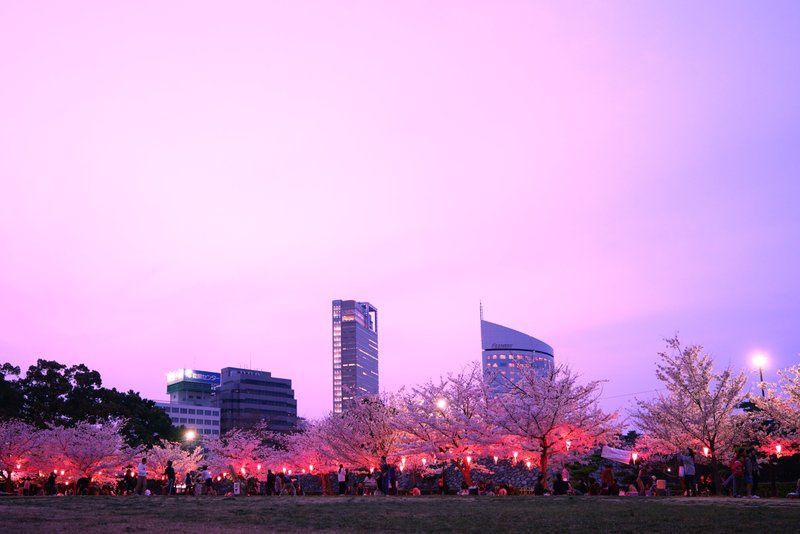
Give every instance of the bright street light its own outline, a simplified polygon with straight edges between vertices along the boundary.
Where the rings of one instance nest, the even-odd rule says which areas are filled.
[[[442,398],[442,399],[437,400],[436,405],[439,410],[443,410],[447,407],[447,403],[446,399]]]
[[[195,439],[196,435],[196,433],[192,430],[190,430],[186,432],[185,437],[187,441],[192,441]]]

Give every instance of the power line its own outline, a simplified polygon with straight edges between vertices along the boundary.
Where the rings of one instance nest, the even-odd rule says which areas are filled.
[[[663,391],[666,388],[661,388],[657,389],[653,389],[636,392],[617,395],[606,397],[601,396],[598,400],[611,399],[625,397],[646,393]]]

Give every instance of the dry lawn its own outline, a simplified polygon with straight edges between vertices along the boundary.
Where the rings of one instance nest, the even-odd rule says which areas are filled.
[[[796,532],[800,523],[800,500],[776,499],[685,498],[541,497],[258,497],[159,497],[8,497],[0,499],[0,515],[5,532],[196,532],[205,534],[217,532],[298,532],[302,531],[369,532],[584,532],[730,532]]]

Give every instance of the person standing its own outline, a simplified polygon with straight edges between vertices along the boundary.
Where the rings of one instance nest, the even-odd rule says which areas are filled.
[[[214,495],[213,479],[207,465],[202,466],[202,476],[204,488],[203,493],[206,495]]]
[[[193,495],[194,488],[193,479],[194,471],[187,471],[184,483],[185,487],[184,491],[184,495]]]
[[[275,493],[275,482],[276,478],[275,473],[273,473],[271,469],[268,469],[266,484],[266,493],[269,497]]]
[[[146,464],[147,460],[146,458],[142,458],[141,462],[137,465],[137,482],[135,490],[135,493],[139,495],[143,495],[146,489],[147,477],[147,468]]]
[[[58,474],[54,471],[48,476],[47,483],[47,495],[57,495],[57,485],[56,481]]]
[[[175,490],[175,482],[176,476],[172,460],[167,460],[167,466],[163,474],[166,476],[167,483],[166,490],[166,495],[172,495]]]
[[[760,467],[758,462],[758,458],[755,450],[751,450],[750,457],[753,465],[752,476],[753,483],[752,488],[752,495],[756,498],[758,498],[757,494],[757,490],[759,482],[760,477],[759,472]]]
[[[757,470],[757,464],[754,452],[746,455],[744,461],[744,480],[746,487],[746,496],[750,498],[758,498],[758,496],[753,493],[755,475],[754,474]]]
[[[389,494],[397,496],[397,466],[394,464],[390,464],[389,467],[388,481],[389,483]]]
[[[389,473],[389,467],[386,456],[381,456],[380,473],[380,479],[382,483],[380,485],[381,492],[385,495],[388,495],[389,485],[389,481],[388,477]]]
[[[686,492],[686,495],[693,497],[697,495],[696,490],[695,476],[696,470],[694,459],[694,451],[690,448],[686,448],[686,454],[680,456],[680,460],[683,466]]]
[[[344,495],[346,491],[346,471],[343,466],[343,464],[340,464],[337,474],[339,489],[339,495]]]

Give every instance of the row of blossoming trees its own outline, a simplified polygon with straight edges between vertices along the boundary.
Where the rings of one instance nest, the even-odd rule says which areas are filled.
[[[181,474],[207,463],[213,472],[244,478],[265,472],[267,468],[319,475],[325,489],[328,474],[342,464],[351,469],[378,468],[382,457],[404,469],[431,475],[443,466],[456,466],[468,482],[472,471],[488,469],[478,459],[508,458],[546,474],[550,465],[585,460],[599,445],[615,443],[623,424],[618,413],[605,413],[598,404],[602,381],[582,382],[570,368],[561,364],[544,376],[531,369],[525,370],[521,381],[508,385],[511,391],[502,398],[493,397],[486,387],[482,369],[476,365],[454,374],[393,395],[362,398],[351,410],[310,422],[293,434],[272,434],[265,426],[248,430],[236,430],[193,449],[170,442],[146,451],[127,446],[119,431],[122,421],[114,420],[101,424],[82,423],[70,428],[54,427],[38,430],[13,420],[0,423],[0,473],[7,481],[15,471],[18,475],[63,470],[68,477],[88,477],[100,480],[116,477],[124,465],[145,454],[152,474],[161,474],[170,459]],[[741,411],[746,377],[729,368],[716,372],[712,359],[698,346],[683,347],[677,339],[670,339],[667,352],[661,354],[656,374],[665,387],[657,397],[639,401],[630,418],[643,434],[635,445],[641,457],[655,460],[687,447],[704,452],[716,473],[718,461],[729,459],[737,446],[757,446],[768,454],[778,443],[785,454],[796,453],[800,439],[800,366],[781,372],[782,383],[770,387],[768,397],[751,397],[753,410]]]

